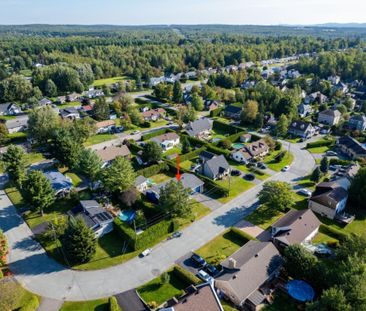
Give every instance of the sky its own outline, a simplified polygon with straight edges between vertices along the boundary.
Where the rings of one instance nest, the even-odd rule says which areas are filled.
[[[366,23],[366,0],[234,0],[0,0],[0,24],[31,24],[36,23],[59,24],[98,24],[131,25],[174,24],[252,24],[256,25],[301,24],[318,24],[330,22],[345,23]]]

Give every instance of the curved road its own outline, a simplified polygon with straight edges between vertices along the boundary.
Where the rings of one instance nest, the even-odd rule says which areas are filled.
[[[141,259],[135,258],[119,265],[102,270],[90,271],[77,271],[68,269],[58,263],[48,256],[43,249],[32,237],[32,233],[21,217],[17,213],[15,208],[2,190],[0,194],[0,228],[3,229],[8,239],[11,251],[9,258],[11,269],[15,274],[16,279],[28,290],[42,296],[59,300],[79,301],[96,299],[113,295],[135,288],[147,282],[170,267],[179,258],[191,251],[200,247],[222,232],[227,228],[232,226],[256,208],[256,197],[263,184],[259,184],[185,229],[181,238],[163,242],[156,246],[150,256]],[[314,168],[315,162],[313,158],[306,150],[302,150],[300,145],[291,144],[290,150],[294,155],[294,161],[289,171],[284,173],[277,173],[269,179],[291,182],[296,182],[296,179],[308,174]],[[289,145],[285,141],[284,146]]]

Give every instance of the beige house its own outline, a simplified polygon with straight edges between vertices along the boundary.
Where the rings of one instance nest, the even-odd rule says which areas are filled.
[[[331,126],[336,125],[338,124],[341,118],[341,114],[338,110],[328,109],[320,112],[319,113],[318,118],[318,122],[324,124]]]
[[[131,153],[129,149],[126,145],[123,145],[119,147],[115,146],[106,147],[100,150],[95,151],[97,154],[103,162],[103,167],[105,167],[111,164],[115,158],[119,156],[124,157],[130,159],[131,155]]]

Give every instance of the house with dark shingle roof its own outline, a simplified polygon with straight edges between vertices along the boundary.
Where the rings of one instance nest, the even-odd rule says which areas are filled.
[[[330,219],[334,219],[336,215],[344,211],[346,207],[348,196],[348,191],[337,182],[322,182],[317,185],[315,190],[309,200],[308,207],[315,212],[321,215]]]
[[[203,162],[201,168],[201,173],[205,176],[213,180],[222,179],[229,175],[231,172],[231,168],[225,157],[222,155],[216,155],[210,159]]]
[[[103,162],[103,166],[101,167],[105,167],[109,165],[113,162],[113,160],[119,156],[124,157],[128,159],[130,159],[131,155],[129,148],[125,145],[118,146],[120,147],[114,146],[106,147],[100,150],[97,150],[96,153],[100,158]]]
[[[52,171],[43,172],[46,177],[51,183],[51,185],[56,195],[62,196],[70,191],[73,186],[72,182],[70,178],[55,170],[50,170]]]
[[[366,158],[366,147],[353,138],[347,135],[344,136],[338,139],[337,143],[337,147],[345,154],[352,159],[362,158]]]
[[[177,299],[178,298],[173,298],[167,302],[166,307],[159,311],[224,311],[219,298],[212,284],[208,283],[204,283],[196,286],[192,285],[185,289],[185,294]]]
[[[247,243],[231,256],[221,263],[224,272],[215,278],[215,286],[218,293],[230,301],[241,310],[257,310],[265,305],[268,301],[267,296],[268,295],[271,281],[276,277],[282,264],[282,259],[278,250],[271,242],[261,242],[252,240]]]
[[[291,210],[278,220],[271,226],[271,237],[274,244],[280,247],[286,247],[290,245],[296,244],[300,244],[311,241],[315,236],[318,233],[319,227],[321,223],[315,215],[309,208],[304,210]]]
[[[269,153],[269,147],[265,141],[264,142],[264,138],[259,140],[248,144],[246,146],[241,149],[237,150],[232,153],[232,158],[236,161],[240,163],[246,163],[248,160],[262,157]]]
[[[306,139],[311,137],[314,136],[315,132],[315,129],[310,122],[308,122],[300,120],[294,120],[290,125],[288,131],[288,133],[296,137],[306,138]]]
[[[80,115],[78,109],[77,109],[74,107],[67,107],[69,108],[60,109],[59,113],[62,119],[69,119],[71,120],[80,119]]]
[[[356,130],[363,131],[366,129],[366,116],[362,115],[354,115],[348,120],[347,127],[352,130]]]
[[[230,105],[225,107],[224,112],[225,117],[230,118],[235,120],[239,120],[242,111],[242,107],[234,106],[235,105]]]
[[[3,103],[5,104],[0,104],[0,115],[5,115],[14,116],[19,114],[23,112],[22,111],[21,108],[17,105],[13,103]]]
[[[191,122],[187,125],[186,130],[189,136],[199,138],[205,138],[211,135],[211,131],[213,126],[213,122],[209,119],[205,118],[202,118]]]

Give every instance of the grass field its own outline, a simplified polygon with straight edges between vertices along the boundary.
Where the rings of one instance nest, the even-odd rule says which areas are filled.
[[[248,190],[254,186],[254,184],[250,182],[245,180],[241,177],[237,176],[230,178],[230,189],[230,193],[228,197],[224,197],[217,199],[222,203],[226,203],[230,201],[240,194]],[[224,179],[226,180],[220,180],[214,181],[219,185],[223,187],[228,188],[229,188],[229,179]]]
[[[65,302],[62,306],[60,310],[61,311],[109,311],[109,305],[108,298],[103,298],[105,299],[100,299],[91,301],[75,302]]]
[[[235,233],[229,229],[224,233],[215,238],[199,249],[195,252],[207,260],[207,262],[215,265],[219,263],[224,260],[231,255],[247,242],[240,236]]]
[[[160,276],[154,279],[146,284],[142,286],[137,289],[138,292],[146,303],[156,302],[158,306],[159,305],[168,300],[174,297],[178,297],[182,295],[183,290],[190,285],[184,282],[180,279],[173,273],[170,271],[168,271],[170,278],[169,282],[165,284],[162,282]]]
[[[285,214],[273,208],[269,207],[265,205],[262,205],[256,210],[251,214],[244,219],[259,227],[265,230],[269,228],[272,224],[284,215]]]
[[[319,146],[321,147],[308,148],[307,150],[311,153],[316,154],[320,154],[325,153],[330,150],[329,146]]]
[[[93,84],[94,87],[99,87],[105,85],[109,85],[120,82],[128,79],[127,78],[126,76],[116,76],[118,77],[107,78],[103,79],[95,80]]]
[[[64,174],[66,175],[66,176],[70,178],[74,187],[76,187],[80,185],[82,181],[82,180],[77,174],[70,172],[68,172]]]
[[[152,177],[148,178],[153,181],[155,184],[159,184],[164,182],[174,177],[172,174],[158,173],[160,174],[153,175]]]
[[[63,104],[56,106],[60,109],[63,109],[71,107],[76,107],[81,106],[81,103],[77,101],[75,102],[67,102]]]
[[[282,168],[286,166],[291,164],[293,162],[294,158],[293,154],[287,152],[286,154],[280,162],[278,162],[275,160],[276,156],[282,151],[276,151],[278,152],[273,152],[264,159],[264,162],[268,167],[269,168],[275,171],[281,171]]]
[[[117,136],[113,134],[99,134],[97,135],[91,136],[84,144],[86,147],[89,146],[105,142],[110,140],[118,138],[117,137]]]

